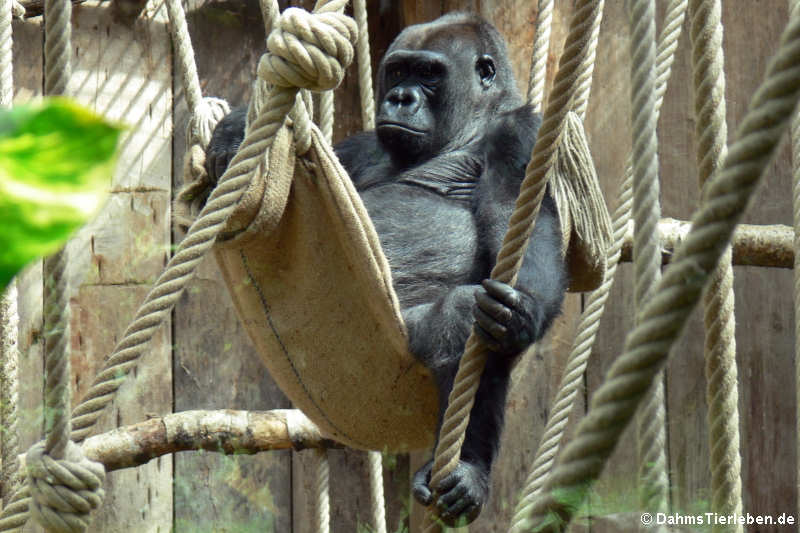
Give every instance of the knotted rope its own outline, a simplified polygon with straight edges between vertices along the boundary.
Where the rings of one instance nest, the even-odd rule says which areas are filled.
[[[589,412],[579,425],[575,437],[566,447],[560,462],[545,486],[545,493],[533,504],[531,525],[548,532],[561,531],[569,521],[575,508],[585,497],[589,486],[597,477],[654,378],[666,362],[670,349],[681,332],[705,285],[715,267],[748,203],[750,197],[785,130],[800,93],[800,18],[794,12],[782,36],[780,49],[770,64],[766,78],[753,98],[747,114],[738,130],[737,140],[730,148],[723,167],[708,183],[703,203],[693,218],[692,229],[675,253],[659,284],[656,293],[645,307],[635,328],[628,336],[624,353],[614,362],[603,384],[594,395]],[[564,502],[567,494],[570,504]]]
[[[78,533],[85,531],[89,524],[91,511],[99,507],[104,493],[102,487],[105,476],[104,466],[86,459],[81,449],[69,440],[70,430],[69,411],[70,401],[69,328],[69,298],[66,273],[67,260],[65,251],[61,250],[44,261],[45,296],[44,300],[45,414],[45,441],[31,448],[26,457],[28,483],[26,490],[17,492],[0,517],[0,528],[25,522],[29,511],[47,531]],[[48,95],[65,94],[70,73],[71,2],[67,0],[46,0],[45,5],[45,90]],[[17,517],[9,515],[11,511],[21,513]]]
[[[731,247],[727,245],[704,295],[705,350],[709,427],[709,442],[711,470],[711,510],[724,515],[740,515],[742,511],[741,463],[739,445],[739,425],[733,280]],[[721,3],[717,0],[690,0],[693,75],[698,165],[700,185],[704,185],[722,165],[726,155],[727,134]],[[743,524],[714,524],[711,530],[715,533],[744,531]]]
[[[178,60],[185,95],[190,114],[190,119],[187,125],[187,139],[190,145],[198,144],[204,148],[208,145],[217,122],[230,112],[230,108],[227,102],[221,99],[208,97],[203,98],[196,66],[193,49],[184,10],[180,0],[166,0],[172,38]]]
[[[590,51],[590,36],[602,10],[603,0],[583,0],[576,5],[564,51],[561,57],[552,95],[548,103],[539,134],[502,246],[491,274],[491,278],[513,285],[522,262],[529,238],[532,232],[546,188],[549,175],[556,161],[556,152],[572,101],[578,87],[580,68]],[[461,448],[469,421],[469,417],[486,359],[486,351],[473,331],[467,341],[464,355],[462,356],[448,403],[435,452],[430,486],[435,490],[441,482],[458,464]],[[427,531],[435,531],[438,527],[429,517]]]

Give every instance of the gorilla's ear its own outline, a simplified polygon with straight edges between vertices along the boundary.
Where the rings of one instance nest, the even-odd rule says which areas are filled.
[[[482,86],[487,89],[493,82],[495,77],[496,71],[494,59],[488,55],[483,55],[478,60],[476,64],[476,70],[480,77]]]

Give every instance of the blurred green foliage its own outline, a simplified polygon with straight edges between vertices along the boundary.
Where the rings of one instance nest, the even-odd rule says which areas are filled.
[[[21,106],[0,113],[0,293],[14,275],[31,260],[56,252],[74,231],[94,215],[102,204],[110,185],[115,152],[121,128],[108,122],[101,117],[64,98],[51,98],[36,106]]]

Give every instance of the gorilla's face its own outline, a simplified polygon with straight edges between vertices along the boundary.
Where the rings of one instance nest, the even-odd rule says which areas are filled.
[[[505,74],[514,82],[507,64],[501,65],[499,71],[496,59],[504,45],[497,41],[499,36],[487,35],[485,29],[469,20],[459,24],[437,22],[412,26],[403,31],[393,43],[381,63],[379,70],[379,105],[376,117],[377,135],[396,163],[402,166],[411,166],[422,162],[435,155],[464,146],[471,140],[480,136],[482,128],[499,109],[498,104],[516,100],[516,88],[509,95]]]

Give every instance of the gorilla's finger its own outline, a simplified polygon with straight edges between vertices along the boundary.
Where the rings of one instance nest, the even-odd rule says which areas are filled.
[[[492,279],[483,280],[482,285],[488,294],[512,309],[518,309],[520,305],[520,297],[518,291],[509,285]]]
[[[481,339],[484,345],[490,350],[494,352],[498,352],[502,351],[502,345],[480,326],[477,323],[473,326],[476,333]]]
[[[484,329],[494,340],[500,340],[504,338],[507,332],[507,327],[499,323],[486,313],[479,307],[476,306],[473,310],[473,316],[477,325]]]
[[[448,525],[455,526],[459,518],[464,517],[463,523],[470,523],[474,518],[474,516],[469,516],[479,507],[475,502],[468,498],[462,498],[446,509],[440,511],[440,516]]]
[[[467,492],[468,488],[465,484],[456,484],[455,487],[441,494],[438,499],[437,506],[441,511],[445,511],[449,510],[463,498]]]
[[[425,507],[431,504],[433,500],[433,495],[428,485],[432,462],[417,471],[414,475],[412,482],[412,491],[416,500]]]
[[[475,295],[477,306],[485,313],[501,324],[508,325],[512,318],[513,314],[512,310],[484,291],[478,290]]]

